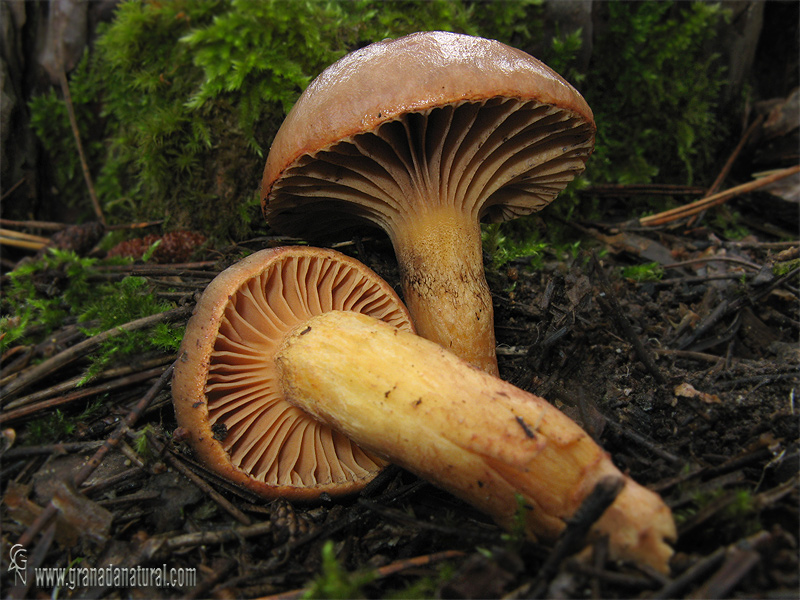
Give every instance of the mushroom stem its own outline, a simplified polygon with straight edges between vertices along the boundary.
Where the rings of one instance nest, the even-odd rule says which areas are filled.
[[[459,209],[439,206],[434,208],[420,206],[417,211],[405,216],[405,226],[392,228],[392,240],[401,270],[403,296],[419,335],[441,345],[461,358],[492,375],[498,375],[495,341],[492,299],[484,274],[480,225],[476,217]]]
[[[332,311],[309,319],[288,335],[276,355],[277,367],[287,400],[371,451],[453,493],[493,517],[500,526],[511,527],[518,508],[518,498],[524,500],[526,533],[531,537],[552,540],[564,529],[565,525],[600,479],[609,476],[625,479],[624,489],[592,529],[594,535],[608,535],[612,558],[637,560],[666,573],[672,550],[664,541],[674,539],[676,532],[671,513],[660,497],[619,472],[605,452],[575,423],[544,400],[473,367],[437,344],[360,314]]]

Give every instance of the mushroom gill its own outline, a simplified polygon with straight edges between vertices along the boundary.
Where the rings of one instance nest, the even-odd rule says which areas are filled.
[[[352,215],[392,233],[402,222],[413,219],[413,214],[436,207],[451,207],[468,214],[476,221],[499,222],[535,212],[550,203],[567,184],[582,171],[593,146],[591,123],[579,115],[536,101],[500,97],[478,102],[461,102],[414,113],[406,113],[372,131],[360,133],[297,160],[272,187],[270,205],[280,207],[280,211],[266,210],[269,221],[280,229],[313,237],[328,235],[339,225],[343,228],[352,226]],[[309,222],[307,216],[310,212],[325,216]]]
[[[237,482],[268,496],[273,488],[294,488],[304,498],[307,488],[335,493],[341,484],[343,492],[372,478],[386,463],[361,449],[346,437],[285,402],[272,358],[286,335],[314,315],[334,310],[360,312],[412,332],[410,320],[393,290],[363,265],[332,250],[283,248],[257,252],[227,270],[204,293],[184,339],[182,360],[176,368],[176,407],[179,421],[201,422],[206,435],[197,438],[194,449],[201,455],[214,454],[223,472],[235,471],[244,476]],[[198,383],[191,386],[193,391],[182,392],[193,368],[200,370]],[[211,332],[207,331],[209,321],[213,324]]]

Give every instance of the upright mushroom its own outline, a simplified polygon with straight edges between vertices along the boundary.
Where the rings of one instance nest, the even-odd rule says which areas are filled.
[[[280,397],[281,412],[303,411],[366,449],[374,467],[362,466],[369,473],[385,460],[396,463],[473,504],[504,526],[512,526],[520,497],[526,506],[525,527],[530,537],[554,539],[601,478],[612,477],[624,482],[623,490],[593,528],[594,535],[608,535],[612,557],[639,561],[665,572],[672,551],[665,541],[676,537],[671,513],[659,497],[619,472],[605,452],[575,423],[548,403],[476,368],[435,343],[393,326],[407,321],[394,311],[395,299],[390,290],[384,299],[370,281],[369,301],[356,301],[355,306],[383,307],[375,313],[392,316],[381,321],[366,314],[371,311],[315,310],[330,308],[331,302],[308,301],[307,320],[288,310],[287,297],[328,297],[332,278],[316,276],[317,268],[292,266],[305,263],[300,255],[319,251],[305,248],[290,251],[268,251],[259,258],[259,269],[233,267],[207,289],[190,324],[172,388],[180,423],[192,433],[194,446],[202,456],[236,475],[227,456],[235,457],[242,471],[263,464],[258,473],[270,472],[275,450],[260,450],[259,444],[277,424],[246,437],[240,434],[241,410],[252,424],[262,422],[261,410],[272,412],[267,401],[242,410],[249,399]],[[300,498],[304,495],[279,482],[269,485],[243,483],[268,497],[284,488]],[[218,414],[230,425],[220,433],[236,434],[232,441],[210,438]],[[295,279],[294,272],[309,290],[284,294],[279,280]],[[273,315],[289,315],[279,320],[295,325],[262,335]],[[319,476],[298,475],[297,486],[307,477],[316,491],[332,488]],[[235,326],[259,343],[231,343],[241,335],[231,330]],[[243,392],[252,383],[270,392]],[[304,444],[317,439],[310,435],[296,434]],[[268,349],[261,351],[261,337],[269,337]],[[297,462],[295,450],[289,451],[290,463]],[[310,288],[321,284],[326,291],[319,293]],[[241,345],[242,358],[232,356]]]
[[[174,373],[172,386],[177,423],[188,431],[193,451],[209,468],[225,478],[264,497],[311,499],[325,492],[334,495],[353,493],[367,484],[386,463],[372,453],[363,451],[347,437],[286,402],[273,359],[287,334],[314,315],[333,310],[362,312],[402,330],[413,331],[409,315],[394,290],[362,263],[332,250],[290,247],[258,251],[225,270],[206,288],[187,326]]]
[[[542,209],[582,170],[593,147],[595,129],[592,112],[580,94],[554,71],[524,52],[492,40],[445,32],[427,32],[375,43],[350,54],[329,67],[310,84],[285,119],[271,147],[263,175],[261,194],[266,220],[279,231],[313,238],[366,222],[386,230],[393,243],[401,269],[404,298],[420,335],[435,341],[489,373],[497,374],[492,300],[483,272],[480,221],[499,222]]]

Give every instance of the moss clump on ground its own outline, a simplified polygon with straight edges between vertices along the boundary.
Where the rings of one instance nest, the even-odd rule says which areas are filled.
[[[118,281],[108,280],[98,273],[99,260],[92,258],[82,258],[69,251],[51,250],[46,255],[20,266],[9,274],[9,285],[5,286],[0,308],[0,354],[16,344],[36,344],[71,321],[85,336],[92,336],[140,318],[166,311],[172,307],[169,303],[157,299],[144,278],[127,276]],[[85,379],[89,379],[106,365],[115,360],[152,351],[176,352],[183,335],[183,327],[165,323],[160,323],[146,330],[124,331],[103,343],[98,352],[92,355]]]
[[[621,268],[621,276],[635,282],[658,281],[662,279],[664,275],[664,271],[658,263],[654,262],[649,263],[633,265]]]
[[[312,583],[307,592],[301,598],[339,599],[364,597],[362,588],[376,578],[375,572],[353,573],[347,572],[337,559],[335,554],[334,543],[328,539],[321,548],[321,562],[320,575]]]

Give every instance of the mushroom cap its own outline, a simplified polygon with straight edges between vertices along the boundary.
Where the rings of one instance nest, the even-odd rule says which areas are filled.
[[[379,42],[350,53],[326,69],[307,87],[284,121],[273,142],[263,174],[261,196],[266,219],[274,227],[288,233],[315,236],[352,225],[354,215],[389,231],[409,203],[424,202],[460,203],[479,219],[496,222],[535,212],[551,201],[583,168],[593,147],[595,128],[592,112],[582,96],[558,74],[529,54],[494,40],[446,32],[424,32]],[[309,211],[324,212],[324,218],[308,220]]]
[[[324,492],[335,496],[359,491],[386,465],[385,461],[359,448],[349,439],[286,402],[273,358],[287,336],[312,316],[332,310],[356,311],[380,319],[402,330],[413,331],[411,320],[399,297],[389,285],[360,262],[332,250],[304,247],[286,247],[258,251],[220,273],[206,288],[186,328],[172,382],[173,398],[178,424],[189,432],[189,440],[197,457],[215,473],[266,498],[314,499]]]

